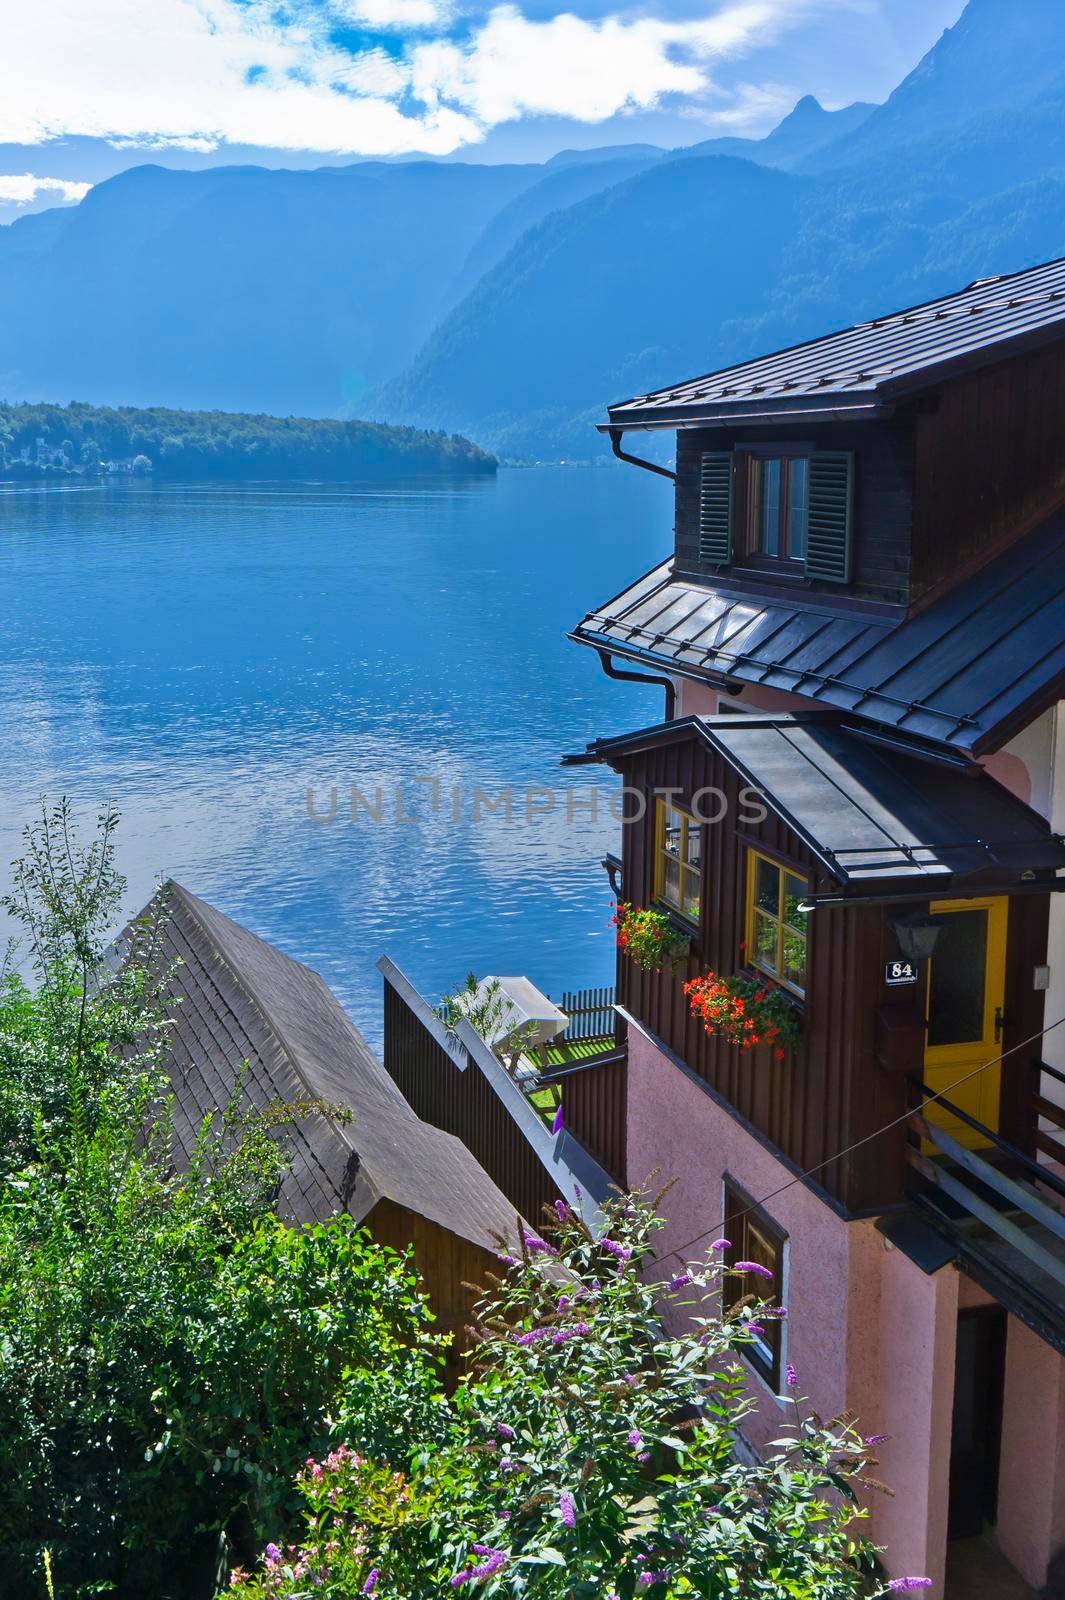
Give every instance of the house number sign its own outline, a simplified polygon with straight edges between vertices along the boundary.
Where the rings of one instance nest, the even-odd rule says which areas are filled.
[[[885,970],[885,981],[888,986],[898,986],[916,984],[918,977],[918,971],[916,963],[903,960],[888,961]]]

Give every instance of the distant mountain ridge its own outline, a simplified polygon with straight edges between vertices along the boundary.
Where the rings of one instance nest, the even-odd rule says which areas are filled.
[[[971,0],[964,14],[881,107],[859,104],[828,112],[809,95],[764,140],[714,139],[676,152],[641,146],[562,152],[546,164],[496,167],[458,162],[373,162],[301,172],[240,168],[177,173],[144,166],[96,187],[79,207],[32,216],[0,231],[0,396],[88,395],[94,400],[314,415],[363,415],[469,435],[491,449],[520,458],[592,457],[604,448],[591,426],[610,401],[956,287],[969,279],[1065,253],[1065,2],[1054,0]]]

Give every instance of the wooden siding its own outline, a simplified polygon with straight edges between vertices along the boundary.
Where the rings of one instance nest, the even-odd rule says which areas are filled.
[[[913,510],[913,419],[904,418],[888,423],[800,425],[795,423],[737,431],[724,429],[680,431],[678,435],[675,538],[678,564],[687,572],[712,571],[699,560],[699,497],[700,459],[703,451],[740,448],[745,443],[764,443],[781,438],[808,443],[818,450],[855,451],[854,505],[851,580],[844,592],[862,599],[906,603],[909,586],[910,545]],[[840,588],[838,584],[811,585],[824,591],[827,599],[839,601]]]
[[[402,1253],[409,1247],[436,1320],[433,1332],[455,1335],[445,1363],[445,1383],[452,1390],[466,1369],[465,1355],[473,1343],[466,1331],[479,1295],[467,1285],[487,1285],[486,1274],[500,1270],[494,1257],[487,1251],[388,1199],[377,1202],[366,1223],[375,1241]]]
[[[794,864],[817,887],[817,869],[802,841],[772,814],[755,828],[736,827],[741,781],[719,756],[694,743],[648,752],[626,765],[624,783],[648,793],[648,818],[624,827],[624,880],[628,899],[651,905],[654,893],[652,790],[680,786],[680,805],[701,787],[718,787],[729,800],[726,820],[704,828],[704,892],[699,930],[687,966],[676,974],[645,972],[619,952],[618,1001],[801,1170],[819,1168],[814,1181],[850,1212],[872,1211],[901,1199],[905,1164],[904,1134],[901,1128],[846,1158],[821,1165],[907,1109],[904,1075],[884,1072],[874,1059],[876,1010],[884,1002],[883,963],[895,951],[880,908],[821,909],[810,917],[804,1050],[779,1061],[765,1048],[744,1053],[708,1034],[692,1016],[682,987],[685,979],[710,969],[729,975],[744,969],[746,848],[753,845]]]
[[[936,405],[921,412],[916,421],[916,484],[914,506],[913,599],[918,598],[947,578],[953,582],[992,553],[1016,540],[1065,502],[1065,437],[1061,432],[1065,408],[1065,345],[1058,344],[943,385]]]
[[[623,1060],[599,1067],[592,1066],[575,1071],[560,1080],[563,1115],[566,1128],[595,1158],[621,1187],[626,1186],[626,1136],[627,1068]]]
[[[516,1210],[536,1226],[540,1220],[544,1205],[552,1205],[560,1192],[483,1074],[471,1064],[462,1072],[418,1019],[390,983],[384,983],[384,1066],[419,1117],[462,1140]]]

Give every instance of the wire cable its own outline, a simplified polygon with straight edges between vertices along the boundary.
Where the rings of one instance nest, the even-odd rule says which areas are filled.
[[[797,1184],[803,1182],[910,1119],[915,1113],[909,1110],[820,1163],[800,1173],[741,1211],[732,1214],[683,1244],[672,1249],[661,1259],[666,1262],[675,1256],[683,1262],[684,1254],[695,1245],[712,1234],[719,1234],[726,1224],[740,1220]],[[991,1060],[972,1070],[941,1091],[926,1096],[921,1109],[934,1101],[945,1099],[965,1083],[1041,1039],[1065,1023],[1065,1015]]]

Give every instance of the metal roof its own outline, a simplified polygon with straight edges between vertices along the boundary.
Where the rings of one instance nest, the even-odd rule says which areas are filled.
[[[513,1236],[515,1210],[461,1140],[419,1119],[322,978],[172,881],[161,890],[167,914],[161,930],[162,960],[177,962],[169,985],[173,1003],[169,1045],[177,1160],[189,1159],[203,1117],[225,1106],[235,1090],[239,1071],[247,1063],[240,1095],[255,1108],[312,1097],[351,1111],[350,1125],[315,1115],[299,1119],[290,1132],[292,1163],[281,1184],[278,1214],[297,1223],[320,1220],[345,1209],[361,1222],[384,1197],[485,1249],[497,1250],[497,1235]]]
[[[1065,258],[1005,276],[979,280],[959,292],[838,331],[817,339],[610,406],[608,427],[676,427],[792,413],[811,415],[872,415],[898,398],[951,374],[1002,359],[1014,351],[1062,337],[1065,328]]]
[[[762,598],[723,579],[706,582],[674,574],[670,562],[655,569],[617,597],[586,616],[572,636],[580,642],[688,676],[735,680],[796,694],[859,717],[918,741],[930,741],[970,757],[991,751],[1058,695],[1065,673],[1065,512],[1058,512],[1033,533],[915,615],[899,617],[834,608],[818,597]]]
[[[804,715],[691,717],[598,742],[580,760],[601,760],[615,766],[626,756],[658,745],[698,739],[720,754],[809,847],[839,885],[862,894],[928,889],[929,895],[942,895],[955,880],[1008,881],[1029,870],[1065,869],[1065,844],[1039,815],[984,773],[971,774],[929,764],[914,756],[874,747],[834,716],[814,712]]]

